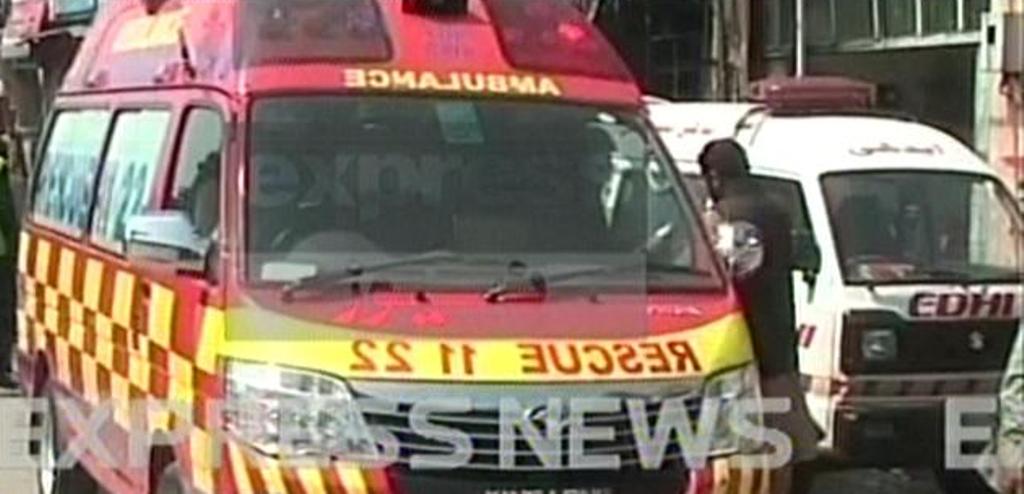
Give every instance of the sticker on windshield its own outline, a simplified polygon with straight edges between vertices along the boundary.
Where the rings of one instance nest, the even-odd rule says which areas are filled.
[[[448,144],[480,144],[484,143],[484,138],[474,104],[465,102],[449,102],[445,103],[438,103],[435,108],[445,140]]]

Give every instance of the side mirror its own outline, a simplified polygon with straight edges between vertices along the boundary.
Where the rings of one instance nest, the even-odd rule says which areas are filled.
[[[210,247],[210,241],[199,237],[191,221],[183,211],[162,211],[133,216],[126,221],[125,248],[126,255],[130,260],[168,265],[177,271],[196,273],[203,273],[206,269],[206,260]]]
[[[793,248],[794,250],[793,269],[802,272],[806,278],[815,278],[821,269],[821,253],[813,237],[813,234],[809,232],[795,232],[793,238]]]
[[[749,277],[761,267],[764,261],[764,247],[761,234],[758,228],[748,222],[731,222],[719,224],[716,229],[716,249],[725,261],[733,278],[739,280]]]

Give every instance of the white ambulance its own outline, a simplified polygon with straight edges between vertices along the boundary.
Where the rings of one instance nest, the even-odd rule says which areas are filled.
[[[1022,219],[1013,198],[997,175],[971,150],[944,132],[908,119],[883,116],[864,108],[873,98],[857,86],[843,86],[842,81],[826,80],[825,84],[781,81],[760,87],[764,103],[673,103],[652,98],[647,101],[651,117],[698,199],[706,198],[696,159],[705,144],[715,138],[733,137],[748,150],[753,172],[763,189],[792,214],[795,245],[794,275],[801,369],[811,413],[827,433],[821,447],[839,458],[859,463],[892,465],[941,465],[944,451],[945,398],[953,396],[993,396],[1019,323],[1022,301]]]

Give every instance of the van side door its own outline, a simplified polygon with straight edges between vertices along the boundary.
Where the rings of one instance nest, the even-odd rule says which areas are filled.
[[[154,456],[177,460],[185,475],[201,491],[214,492],[213,436],[215,432],[207,428],[217,421],[208,415],[216,412],[212,405],[220,399],[216,363],[216,344],[223,328],[223,267],[220,261],[224,237],[223,176],[226,164],[229,107],[220,95],[199,91],[177,93],[174,98],[180,102],[172,151],[159,179],[160,194],[153,209],[135,217],[145,227],[145,215],[171,215],[187,223],[197,241],[208,246],[198,263],[183,264],[176,259],[135,252],[129,239],[130,257],[145,279],[145,289],[141,295],[148,316],[146,340],[150,357],[149,380],[153,385],[149,397],[157,401],[166,413],[149,416],[148,429],[154,437],[170,438],[171,444],[153,444],[154,451],[174,454]],[[180,419],[172,423],[170,415]]]

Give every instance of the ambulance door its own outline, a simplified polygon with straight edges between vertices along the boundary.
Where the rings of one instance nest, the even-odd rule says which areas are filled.
[[[148,275],[142,293],[147,320],[147,347],[139,350],[148,354],[149,398],[155,400],[160,411],[147,416],[147,426],[153,438],[170,437],[176,442],[171,445],[153,445],[174,456],[156,455],[179,460],[186,477],[203,492],[213,492],[213,432],[207,428],[215,422],[208,415],[219,398],[216,374],[216,345],[223,330],[223,313],[215,308],[223,298],[222,280],[223,214],[222,186],[226,160],[229,106],[219,93],[195,91],[174,99],[180,102],[173,150],[162,175],[160,206],[158,211],[137,217],[132,226],[155,239],[156,245],[173,248],[154,251],[138,249],[135,259]],[[187,241],[174,236],[183,229],[160,227],[162,221],[170,221],[194,233]],[[186,242],[196,246],[192,252],[175,252]],[[171,415],[185,418],[188,425],[182,428],[181,421],[170,421]]]

